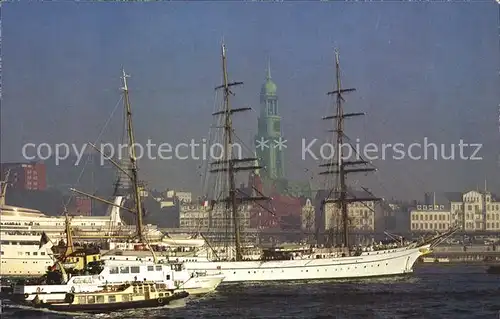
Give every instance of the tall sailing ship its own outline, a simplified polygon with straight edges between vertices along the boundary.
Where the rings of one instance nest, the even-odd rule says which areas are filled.
[[[323,203],[323,208],[330,203],[336,205],[341,214],[343,234],[343,248],[319,249],[312,248],[293,251],[278,249],[264,249],[260,260],[247,260],[242,249],[239,222],[239,205],[245,202],[266,200],[265,196],[248,197],[239,193],[235,186],[235,172],[257,168],[242,165],[256,160],[237,158],[231,153],[234,130],[232,118],[233,114],[247,110],[248,108],[233,109],[230,104],[231,88],[242,83],[238,82],[229,83],[227,71],[226,49],[223,43],[222,48],[222,60],[223,84],[218,88],[223,90],[224,101],[222,110],[213,115],[223,117],[221,122],[225,136],[225,150],[223,159],[212,164],[219,166],[211,172],[224,173],[224,177],[216,179],[226,181],[225,193],[218,194],[212,201],[212,206],[222,204],[229,210],[233,228],[234,258],[208,261],[199,260],[185,263],[187,268],[212,273],[222,273],[225,277],[224,282],[262,281],[317,279],[355,278],[398,275],[411,273],[415,262],[419,257],[431,252],[432,247],[455,230],[423,242],[400,245],[391,249],[369,250],[353,250],[349,244],[349,227],[348,204],[356,202],[362,202],[369,199],[350,197],[347,182],[347,175],[356,172],[367,172],[374,169],[360,166],[368,163],[364,161],[343,161],[342,146],[344,135],[344,119],[350,117],[363,114],[361,113],[344,113],[343,103],[344,99],[343,94],[355,90],[341,88],[339,57],[338,52],[335,53],[336,73],[336,89],[328,94],[336,97],[336,114],[323,118],[336,122],[333,131],[336,136],[338,158],[335,162],[321,165],[330,169],[322,174],[337,174],[337,185],[331,190],[330,195]]]
[[[252,256],[242,245],[240,207],[249,203],[259,204],[270,199],[255,189],[251,197],[236,188],[236,172],[259,169],[256,158],[238,158],[232,151],[232,146],[235,140],[233,122],[233,114],[250,110],[250,108],[231,108],[230,96],[234,95],[231,89],[243,82],[228,82],[226,47],[222,44],[222,62],[223,84],[215,89],[223,91],[223,107],[212,115],[218,116],[218,127],[222,130],[224,145],[223,158],[211,163],[211,172],[216,174],[217,185],[212,188],[214,192],[213,199],[208,201],[210,208],[217,218],[223,218],[228,231],[227,239],[232,242],[225,245],[225,254],[220,254],[207,242],[208,249],[214,250],[211,255],[201,248],[184,255],[159,257],[160,260],[172,258],[184,262],[187,269],[215,275],[220,274],[224,275],[224,282],[271,281],[281,280],[288,281],[307,279],[335,279],[401,275],[411,273],[415,262],[419,257],[431,252],[432,248],[456,230],[454,229],[421,242],[416,242],[387,249],[373,249],[353,250],[349,244],[349,226],[348,203],[362,202],[368,199],[350,197],[347,182],[347,174],[357,172],[367,172],[374,169],[360,166],[367,163],[363,161],[342,161],[342,147],[344,132],[344,119],[362,113],[344,113],[343,104],[343,94],[355,90],[341,88],[339,59],[336,51],[336,89],[328,94],[336,96],[336,114],[324,119],[335,121],[335,132],[339,160],[321,166],[330,168],[324,175],[337,174],[337,185],[333,187],[328,198],[323,202],[323,212],[326,205],[333,204],[341,214],[341,227],[343,231],[343,248],[335,248],[263,249],[259,257]],[[134,262],[138,260],[151,261],[151,257],[145,257],[145,252],[124,251],[117,255],[102,256],[107,259]]]

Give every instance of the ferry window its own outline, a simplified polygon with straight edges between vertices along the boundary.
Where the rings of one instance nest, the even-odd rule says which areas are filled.
[[[85,304],[86,302],[86,297],[84,296],[79,296],[78,299],[79,297],[78,302],[80,304]]]
[[[33,252],[33,255],[36,256],[38,255],[38,252]]]
[[[147,270],[150,271],[154,271],[154,266],[147,266]]]
[[[128,302],[129,300],[129,295],[123,295],[122,298],[123,303],[124,302]]]
[[[140,267],[138,266],[134,266],[130,267],[131,274],[132,273],[140,273]]]
[[[113,296],[108,296],[108,302],[111,303],[116,302],[116,296],[112,295]]]
[[[129,267],[120,267],[120,272],[121,274],[125,273],[129,273]]]
[[[1,255],[4,255],[4,253],[5,252],[1,251]]]
[[[95,303],[95,296],[87,296],[87,303],[91,304]]]
[[[100,295],[101,296],[96,296],[96,303],[104,303],[104,296]]]
[[[29,256],[30,254],[30,252],[26,252],[25,254]]]
[[[161,265],[157,265],[156,267],[156,271],[161,271],[162,269]]]
[[[39,254],[44,255],[45,255],[45,252],[42,252]]]
[[[170,275],[167,275],[166,278],[166,280],[170,280]]]
[[[118,267],[111,267],[110,270],[110,274],[118,274],[119,272],[119,271]]]

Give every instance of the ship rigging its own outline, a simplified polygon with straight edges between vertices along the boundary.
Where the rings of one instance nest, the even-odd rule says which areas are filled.
[[[326,167],[328,170],[318,173],[321,175],[337,175],[335,187],[330,190],[327,198],[322,201],[322,211],[326,214],[326,206],[330,203],[336,204],[341,216],[342,238],[342,243],[346,254],[350,255],[349,242],[349,221],[348,206],[350,203],[372,201],[380,201],[381,199],[374,196],[364,197],[365,198],[357,197],[350,193],[347,183],[347,175],[352,173],[371,172],[377,170],[373,167],[368,167],[371,163],[361,158],[361,154],[356,154],[356,160],[344,160],[343,146],[347,137],[344,124],[345,119],[365,115],[363,112],[347,113],[344,112],[344,93],[354,92],[356,88],[342,88],[341,73],[338,50],[335,51],[336,86],[333,91],[328,92],[327,95],[335,96],[335,115],[324,116],[322,120],[332,120],[334,129],[330,130],[333,134],[333,138],[336,142],[337,158],[330,161],[329,163],[321,164],[320,167]],[[373,195],[368,189],[362,187],[363,191],[368,195]]]
[[[240,86],[244,82],[229,82],[228,77],[226,47],[224,43],[221,46],[223,84],[214,89],[223,91],[223,99],[222,110],[214,113],[211,115],[218,117],[222,116],[223,141],[224,145],[222,160],[218,160],[210,163],[210,173],[224,173],[226,178],[218,179],[223,182],[217,195],[215,195],[216,199],[212,200],[211,209],[213,210],[218,203],[223,203],[226,211],[230,212],[230,217],[233,225],[235,256],[234,258],[237,262],[243,260],[243,255],[240,228],[240,223],[239,208],[242,203],[261,201],[270,199],[260,194],[262,196],[250,196],[236,188],[235,173],[242,171],[250,171],[263,168],[255,164],[258,158],[237,158],[233,152],[234,140],[233,114],[251,110],[251,107],[232,108],[230,101],[230,96],[234,94],[231,88],[236,86]]]

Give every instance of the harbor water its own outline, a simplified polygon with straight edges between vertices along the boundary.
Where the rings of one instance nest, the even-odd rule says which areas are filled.
[[[189,297],[184,306],[154,309],[145,309],[96,315],[71,315],[37,311],[23,307],[17,307],[3,300],[2,319],[33,318],[83,318],[214,318],[426,318],[448,318],[452,319],[465,318],[500,318],[500,275],[486,275],[486,266],[476,265],[432,265],[417,266],[414,274],[408,277],[371,279],[342,281],[323,281],[288,283],[231,284],[219,287],[217,292],[199,298]]]

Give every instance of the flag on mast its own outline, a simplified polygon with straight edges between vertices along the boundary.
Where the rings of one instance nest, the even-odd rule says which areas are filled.
[[[45,246],[48,242],[49,244],[50,240],[44,231],[41,236],[41,238],[39,244],[39,249],[43,246]]]

